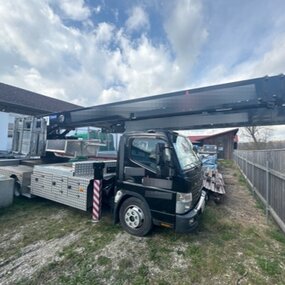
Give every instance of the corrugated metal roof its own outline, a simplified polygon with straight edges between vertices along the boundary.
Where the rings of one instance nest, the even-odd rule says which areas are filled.
[[[63,101],[23,89],[2,83],[0,83],[0,109],[1,111],[18,113],[22,114],[33,115],[42,115],[44,114],[58,112],[71,110],[79,108],[80,106]]]
[[[192,142],[197,143],[195,142],[199,142],[205,139],[211,138],[223,135],[231,133],[233,133],[234,137],[234,141],[238,141],[238,139],[236,135],[236,133],[237,133],[239,129],[237,128],[230,130],[214,134],[209,135],[189,136],[188,137],[191,141]]]

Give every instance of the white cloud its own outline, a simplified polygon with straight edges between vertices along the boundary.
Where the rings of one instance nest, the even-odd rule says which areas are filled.
[[[164,27],[175,54],[178,65],[185,71],[189,71],[195,62],[200,54],[201,49],[203,45],[206,41],[208,35],[206,27],[204,21],[202,11],[202,5],[201,1],[195,0],[182,0],[180,1],[175,1],[175,6],[170,8],[172,10],[165,20]]]
[[[136,40],[129,39],[124,29],[119,30],[114,25],[102,22],[92,29],[81,30],[65,26],[61,19],[52,9],[47,2],[31,1],[27,4],[20,0],[11,2],[3,2],[0,9],[0,17],[2,21],[2,28],[0,32],[0,60],[6,64],[0,71],[0,81],[50,96],[87,106],[126,99],[156,94],[179,88],[179,79],[181,75],[181,71],[177,64],[173,61],[167,48],[163,45],[154,45],[144,34]]]
[[[280,33],[273,41],[265,53],[260,55],[259,57],[255,57],[241,62],[234,67],[226,66],[223,64],[218,64],[211,69],[198,84],[200,86],[223,83],[248,79],[252,78],[261,77],[268,75],[277,75],[285,72],[285,55],[284,51],[285,43],[285,33]],[[264,39],[264,45],[268,45],[267,41],[268,40]]]
[[[254,60],[243,63],[237,66],[236,70],[234,72],[250,78],[251,77],[278,74],[285,72],[285,55],[284,51],[285,43],[285,34],[280,34],[275,40],[272,45],[270,50],[269,50],[263,55],[259,58]]]
[[[101,44],[107,44],[111,42],[114,35],[114,31],[115,27],[107,23],[103,22],[101,23],[99,23],[96,29],[95,31],[94,29],[94,33],[96,36],[96,43]]]
[[[85,5],[84,0],[61,0],[57,2],[66,17],[73,20],[80,21],[86,20],[90,17],[91,13],[91,10]],[[95,13],[99,13],[101,9],[98,5],[95,9]]]
[[[109,23],[102,22],[91,29],[81,30],[66,26],[60,17],[55,12],[50,4],[56,5],[54,1],[29,1],[28,4],[20,0],[11,2],[4,1],[0,7],[0,17],[2,21],[2,28],[0,32],[0,61],[6,63],[5,67],[0,70],[0,80],[7,83],[79,104],[90,105],[156,94],[181,88],[182,79],[186,73],[177,61],[173,60],[167,46],[160,44],[154,44],[143,34],[135,40],[129,38],[126,29],[119,29]],[[69,2],[63,1],[60,7],[73,19],[87,19],[90,15],[90,9],[81,1]],[[134,7],[126,24],[129,30],[138,30],[149,25],[148,16],[141,7]],[[198,27],[201,20],[197,15]],[[192,20],[192,25],[196,22]]]
[[[99,5],[97,6],[92,10],[97,14],[99,14],[101,11],[102,7]]]
[[[282,125],[278,126],[272,126],[271,128],[273,132],[271,139],[274,140],[283,140],[284,142],[285,134],[285,125]]]
[[[142,28],[147,29],[149,28],[149,21],[148,16],[142,7],[136,6],[137,7],[133,7],[129,14],[129,18],[127,20],[125,25],[126,25],[127,30],[131,32],[134,31],[142,29]]]
[[[34,68],[27,68],[29,69],[22,68],[18,66],[14,66],[14,73],[11,75],[7,75],[3,76],[3,81],[7,83],[8,82],[14,82],[16,77],[16,81],[15,85],[18,86],[29,86],[31,91],[32,90],[36,90],[38,93],[43,94],[47,94],[51,97],[57,98],[59,99],[68,101],[69,99],[67,95],[66,94],[64,87],[56,86],[53,87],[53,82],[46,78],[43,78],[42,76],[38,70]]]

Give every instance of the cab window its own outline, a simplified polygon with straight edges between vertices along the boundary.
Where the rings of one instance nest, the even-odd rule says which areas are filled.
[[[159,143],[165,143],[166,142],[160,139],[150,138],[136,138],[132,140],[131,147],[131,154],[130,156],[133,161],[143,166],[144,167],[149,168],[155,172],[156,170],[156,145]]]

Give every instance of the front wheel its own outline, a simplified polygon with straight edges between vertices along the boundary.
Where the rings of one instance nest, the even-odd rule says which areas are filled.
[[[124,230],[133,235],[140,236],[144,236],[149,233],[152,227],[152,220],[150,212],[148,206],[141,200],[135,197],[131,197],[124,201],[120,208],[119,215],[121,224]]]

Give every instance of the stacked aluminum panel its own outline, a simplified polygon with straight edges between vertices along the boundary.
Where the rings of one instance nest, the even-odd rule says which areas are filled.
[[[85,211],[91,206],[91,202],[88,198],[88,186],[90,182],[90,179],[83,178],[79,177],[71,177],[59,175],[36,171],[32,174],[31,183],[31,194],[38,196],[57,202]]]
[[[34,167],[34,169],[31,180],[31,194],[64,204],[85,211],[92,205],[92,181],[94,174],[93,165],[94,161],[86,161],[82,162],[76,162],[63,164],[49,165],[38,165]],[[105,163],[104,175],[113,175],[115,171],[116,161],[101,161]]]

